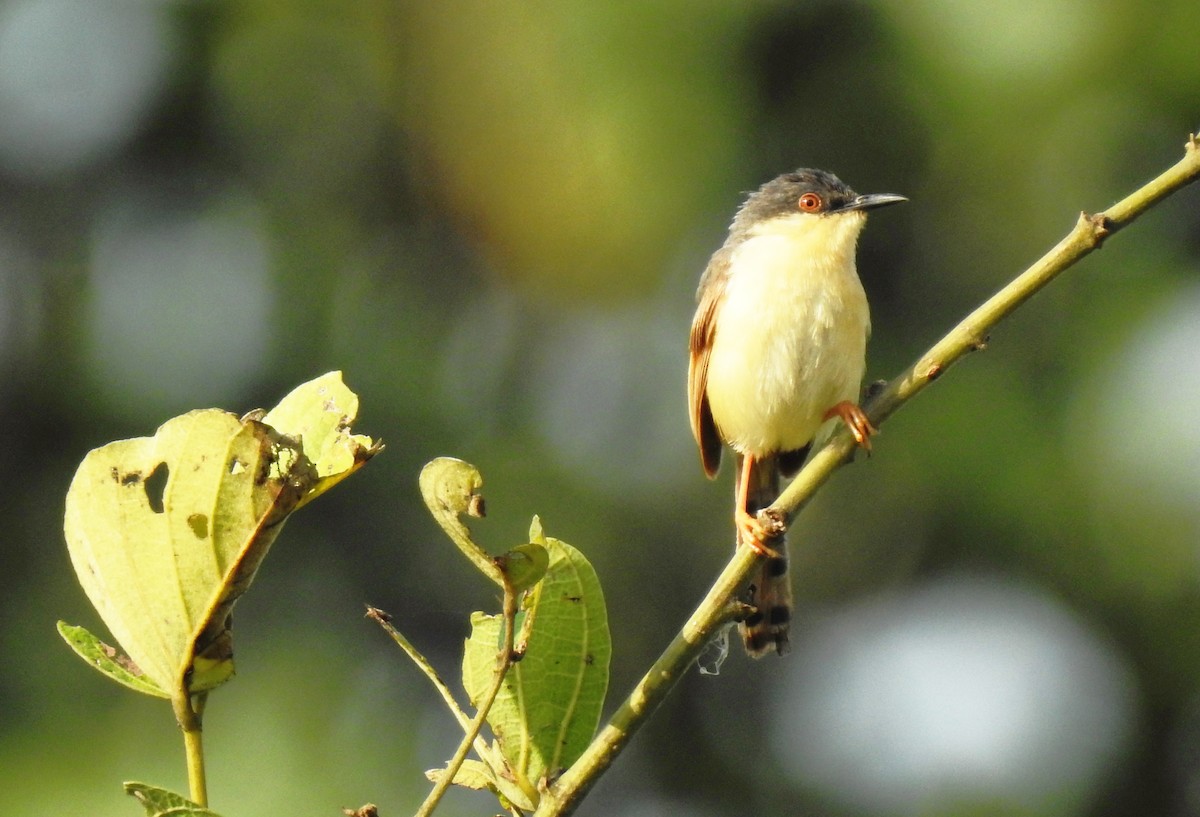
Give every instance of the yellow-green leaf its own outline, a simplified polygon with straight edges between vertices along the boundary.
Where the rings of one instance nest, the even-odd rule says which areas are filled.
[[[495,791],[494,776],[489,767],[481,761],[466,758],[456,773],[452,783],[456,785],[475,790],[490,790]],[[445,767],[426,771],[424,776],[432,782],[436,783],[444,777],[446,772]]]
[[[315,469],[317,478],[301,499],[299,505],[303,506],[352,474],[384,447],[367,436],[350,434],[350,428],[357,415],[360,398],[343,383],[341,371],[334,371],[299,386],[262,417],[262,421],[284,435],[295,438]]]
[[[453,778],[453,785],[475,790],[488,790],[497,795],[506,809],[511,805],[525,812],[533,812],[537,805],[513,783],[497,776],[484,762],[467,758]],[[441,768],[425,771],[425,777],[436,784],[445,775],[446,769]]]
[[[83,588],[115,638],[140,670],[158,687],[173,694],[187,680],[189,692],[213,688],[233,674],[225,621],[234,602],[244,591],[286,517],[315,478],[311,464],[295,446],[264,424],[211,408],[192,412],[166,422],[153,437],[118,441],[90,452],[78,468],[67,496],[65,532],[71,559]],[[191,672],[195,653],[205,656],[201,672]]]
[[[509,669],[500,693],[486,718],[512,771],[534,786],[544,779],[552,779],[582,754],[597,728],[607,687],[611,644],[602,590],[593,568],[578,550],[556,539],[543,537],[538,527],[531,537],[549,553],[549,564],[544,578],[530,591],[516,622],[519,631],[529,617],[534,617],[522,658]],[[482,698],[492,682],[502,631],[502,617],[477,613],[472,616],[472,634],[466,643],[463,666],[464,685],[473,704]]]
[[[254,412],[241,419],[218,409],[197,410],[168,421],[152,437],[118,441],[90,452],[78,468],[68,493],[64,528],[72,562],[84,590],[118,642],[149,683],[173,697],[180,691],[198,692],[214,688],[233,676],[232,639],[227,620],[234,604],[245,591],[290,512],[354,472],[381,447],[367,438],[348,434],[358,402],[335,371],[297,388],[269,413]],[[270,417],[276,427],[259,419]]]

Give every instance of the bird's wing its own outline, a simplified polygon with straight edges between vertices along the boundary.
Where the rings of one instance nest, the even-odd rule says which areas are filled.
[[[729,260],[728,253],[723,250],[713,256],[701,280],[698,308],[692,323],[689,344],[688,397],[691,429],[699,447],[704,471],[711,478],[717,473],[721,456],[722,442],[713,419],[706,394],[708,365],[715,334],[715,315],[724,295],[724,286]]]

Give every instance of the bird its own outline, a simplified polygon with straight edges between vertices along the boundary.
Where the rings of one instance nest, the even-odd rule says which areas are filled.
[[[857,270],[856,246],[870,210],[908,200],[897,194],[858,194],[831,172],[803,167],[770,180],[749,195],[737,211],[724,244],[712,255],[700,279],[689,341],[688,400],[690,423],[706,476],[715,478],[725,445],[736,454],[735,525],[738,544],[752,548],[762,557],[748,588],[753,612],[739,624],[746,652],[754,657],[787,651],[792,602],[786,546],[780,527],[765,527],[756,514],[778,498],[780,475],[794,473],[803,463],[819,430],[832,419],[844,422],[860,447],[868,450],[875,430],[858,403],[865,367],[871,313]]]

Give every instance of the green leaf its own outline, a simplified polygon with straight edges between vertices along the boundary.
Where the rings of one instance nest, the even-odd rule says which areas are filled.
[[[127,781],[124,785],[125,792],[138,800],[144,807],[147,817],[221,817],[217,813],[201,806],[174,792],[147,784]]]
[[[136,691],[157,697],[170,698],[170,694],[161,689],[146,677],[129,658],[113,647],[106,644],[82,626],[73,626],[59,620],[57,627],[60,634],[76,653],[93,667],[114,680]]]
[[[544,546],[530,543],[515,547],[495,560],[506,577],[513,592],[518,593],[530,588],[543,578],[549,566],[549,554]]]
[[[543,536],[536,519],[530,537],[549,552],[549,564],[545,576],[527,595],[526,603],[518,616],[517,629],[533,618],[522,659],[512,666],[487,720],[513,773],[536,786],[542,779],[551,780],[581,755],[596,731],[607,686],[611,644],[602,590],[593,568],[578,550],[561,541]],[[472,616],[472,634],[466,643],[463,666],[464,685],[473,704],[480,700],[493,681],[503,622],[501,617],[477,613]]]
[[[356,408],[335,372],[298,388],[270,415],[285,427],[282,432],[250,415],[242,419],[218,409],[197,410],[168,421],[152,437],[118,441],[90,452],[78,468],[67,496],[64,530],[73,566],[85,591],[118,643],[152,684],[173,697],[181,688],[193,693],[214,688],[233,676],[232,637],[227,625],[233,605],[245,591],[288,515],[306,501],[356,469],[379,448],[345,433]],[[304,452],[311,450],[320,462],[320,467]]]

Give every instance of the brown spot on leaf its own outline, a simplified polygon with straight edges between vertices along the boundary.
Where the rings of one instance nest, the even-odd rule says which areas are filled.
[[[208,538],[208,534],[209,528],[207,515],[199,513],[194,513],[188,516],[187,521],[189,526],[197,538],[203,540]]]

